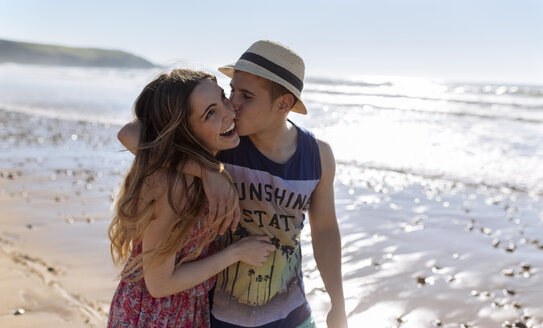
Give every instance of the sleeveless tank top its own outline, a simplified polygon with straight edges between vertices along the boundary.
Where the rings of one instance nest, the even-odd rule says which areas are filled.
[[[306,302],[301,271],[301,250],[300,237],[311,196],[321,177],[321,166],[319,150],[315,138],[309,131],[296,126],[298,134],[297,147],[293,156],[284,164],[275,163],[262,154],[247,137],[241,137],[239,146],[233,149],[221,152],[219,158],[233,178],[239,196],[241,215],[240,223],[236,232],[226,234],[221,238],[220,245],[224,247],[244,237],[252,235],[268,235],[277,249],[262,267],[258,268],[239,262],[227,268],[217,276],[213,313],[218,319],[242,325],[255,326],[280,318]],[[253,315],[256,308],[259,315]]]

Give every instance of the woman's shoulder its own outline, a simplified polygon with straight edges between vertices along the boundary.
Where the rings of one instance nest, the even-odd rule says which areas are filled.
[[[149,198],[156,199],[165,196],[170,188],[170,185],[175,198],[182,197],[185,191],[185,182],[190,183],[191,177],[179,173],[171,175],[168,170],[168,168],[161,168],[144,178],[142,189],[142,193]]]
[[[167,190],[167,169],[163,168],[159,169],[143,179],[143,184],[142,184],[140,197],[148,201],[156,200],[162,196]]]

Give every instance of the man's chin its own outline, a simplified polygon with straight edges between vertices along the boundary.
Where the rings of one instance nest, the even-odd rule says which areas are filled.
[[[236,130],[237,134],[239,137],[246,136],[250,134],[249,131],[247,131],[241,128],[241,130],[237,124],[236,126]]]

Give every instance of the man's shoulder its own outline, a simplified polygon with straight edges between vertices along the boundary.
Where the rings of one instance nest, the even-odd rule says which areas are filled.
[[[289,120],[290,123],[294,126],[295,126],[297,131],[304,136],[306,136],[313,139],[316,139],[315,135],[312,131]]]
[[[317,145],[318,145],[319,149],[319,150],[324,149],[324,151],[331,151],[331,148],[328,142],[325,141],[316,136],[314,132],[302,126],[296,124],[289,120],[290,123],[294,125],[303,138],[307,140],[314,140]]]
[[[333,155],[333,152],[331,147],[329,143],[328,142],[318,138],[315,138],[316,141],[319,149],[319,151],[321,154],[321,156],[325,155],[330,156],[328,155]]]
[[[301,137],[303,143],[308,144],[312,144],[318,152],[318,153],[322,159],[323,156],[328,157],[333,156],[333,152],[331,147],[328,142],[323,140],[318,137],[310,130],[301,126],[295,125]]]
[[[332,149],[329,143],[320,139],[316,139],[317,144],[318,146],[322,172],[322,176],[331,178],[332,182],[335,175],[336,166],[335,159]]]

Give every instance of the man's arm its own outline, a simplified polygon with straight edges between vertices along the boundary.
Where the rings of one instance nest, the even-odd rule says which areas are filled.
[[[121,144],[127,148],[131,153],[135,155],[138,149],[141,124],[139,120],[133,120],[122,127],[119,131],[117,137]],[[199,165],[191,161],[189,161],[183,169],[183,173],[191,175],[198,177],[202,177],[206,174],[202,170]]]
[[[136,120],[133,120],[122,127],[117,134],[117,137],[123,146],[133,154],[136,155],[139,142],[139,138],[141,126],[140,121]]]
[[[314,256],[326,289],[331,299],[331,309],[327,318],[328,328],[347,327],[347,322],[342,282],[341,259],[341,239],[335,211],[334,193],[333,186],[335,174],[335,162],[332,150],[329,145],[319,140],[318,142],[321,160],[322,171],[322,175],[317,187],[313,193],[311,199],[309,211],[309,218]]]
[[[229,226],[232,231],[236,230],[240,217],[239,207],[235,206],[236,195],[231,186],[227,178],[219,173],[204,170],[196,163],[189,160],[183,168],[183,173],[202,178],[204,188],[209,204],[209,217],[215,219],[220,218],[224,218],[219,231],[222,236]],[[118,140],[131,152],[135,155],[138,148],[141,125],[139,120],[133,120],[122,127],[117,134]],[[226,213],[232,213],[227,216]]]

